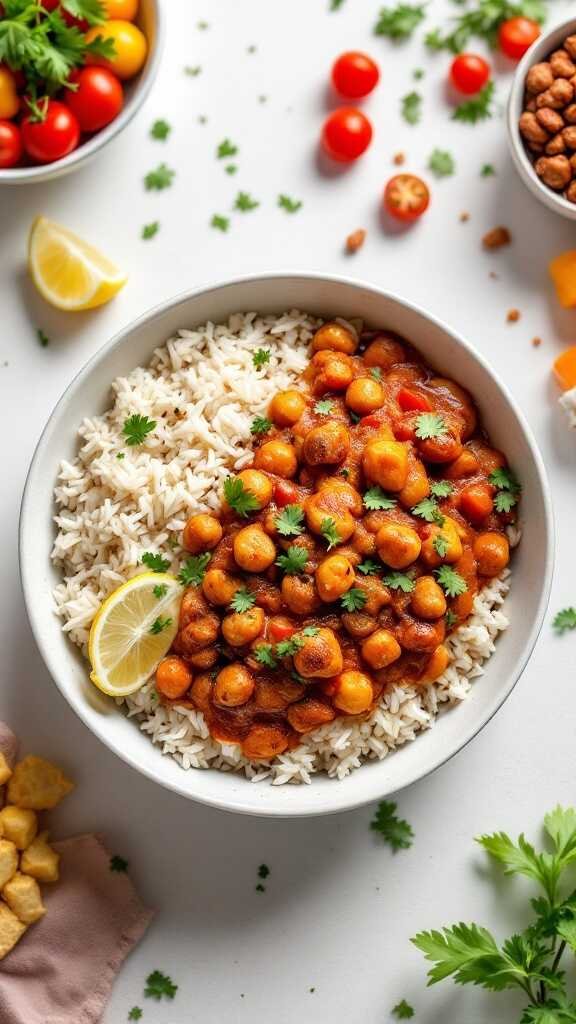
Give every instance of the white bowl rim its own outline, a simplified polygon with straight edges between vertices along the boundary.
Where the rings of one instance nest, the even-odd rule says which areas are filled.
[[[76,169],[93,156],[117,136],[132,120],[138,112],[148,95],[158,72],[165,38],[165,17],[162,7],[162,0],[149,0],[153,5],[155,13],[155,35],[154,44],[132,94],[120,113],[112,122],[65,157],[47,164],[33,165],[26,167],[0,169],[0,186],[32,184],[46,181],[66,174]]]
[[[554,567],[555,533],[551,495],[543,460],[524,415],[505,385],[498,378],[481,353],[442,320],[411,301],[365,281],[336,274],[288,270],[247,274],[206,284],[181,292],[151,308],[118,332],[94,354],[68,385],[51,413],[38,441],[27,474],[21,503],[18,542],[20,574],[26,609],[32,632],[43,661],[61,694],[89,730],[130,767],[159,785],[179,795],[217,809],[260,817],[309,817],[351,810],[405,789],[436,771],[463,749],[488,724],[510,695],[526,667],[541,631],[550,595]],[[36,521],[35,508],[31,499],[32,486],[49,442],[53,423],[75,389],[89,377],[95,367],[103,361],[132,334],[146,323],[160,317],[179,304],[222,289],[265,281],[292,282],[300,280],[336,284],[364,289],[379,297],[402,305],[440,329],[465,349],[482,367],[506,399],[520,425],[536,469],[544,507],[547,542],[540,596],[532,628],[524,643],[522,653],[497,699],[480,720],[465,732],[457,746],[432,760],[424,771],[414,770],[401,785],[383,794],[381,785],[367,786],[362,798],[345,796],[327,806],[313,805],[297,811],[267,806],[256,809],[253,804],[235,798],[234,803],[217,793],[208,795],[192,793],[178,782],[157,777],[153,770],[112,740],[103,728],[94,728],[82,703],[76,704],[60,684],[58,662],[44,646],[34,598],[34,570],[24,557],[26,534]],[[338,787],[339,780],[331,780],[329,784]],[[62,628],[55,617],[55,628]]]
[[[538,37],[522,58],[515,70],[508,98],[506,117],[507,134],[513,162],[523,182],[533,194],[551,210],[569,219],[576,219],[576,204],[572,203],[546,186],[537,175],[531,162],[518,128],[518,120],[521,110],[525,79],[529,68],[543,59],[544,54],[551,53],[555,45],[549,41],[554,37],[576,33],[576,17],[554,24],[545,34]]]

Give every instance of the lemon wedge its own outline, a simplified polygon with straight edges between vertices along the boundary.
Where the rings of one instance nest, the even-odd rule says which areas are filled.
[[[33,223],[29,238],[28,265],[33,281],[44,299],[59,309],[67,311],[79,311],[97,307],[106,303],[126,284],[127,276],[102,254],[63,226],[40,216]]]
[[[176,578],[169,574],[148,572],[136,576],[119,587],[103,602],[92,624],[89,640],[89,657],[92,669],[91,680],[105,694],[116,697],[123,697],[136,691],[148,680],[168,651],[177,633],[182,589]]]

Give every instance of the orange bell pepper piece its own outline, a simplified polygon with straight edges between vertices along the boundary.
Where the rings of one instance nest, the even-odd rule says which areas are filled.
[[[558,300],[562,306],[568,308],[576,306],[576,250],[570,250],[560,254],[549,263],[549,272],[555,287]]]
[[[558,383],[563,390],[567,390],[576,387],[576,345],[565,351],[557,357],[553,365],[553,371]]]

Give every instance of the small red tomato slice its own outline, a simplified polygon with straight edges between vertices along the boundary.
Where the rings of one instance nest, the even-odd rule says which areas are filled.
[[[489,80],[490,74],[490,66],[484,58],[475,54],[463,53],[454,58],[450,70],[450,75],[453,85],[459,92],[469,95],[479,92]]]
[[[268,638],[273,642],[277,643],[290,637],[296,632],[296,627],[287,622],[275,619],[271,619],[268,626]]]
[[[123,106],[123,90],[119,79],[106,68],[94,66],[84,68],[70,76],[70,80],[77,88],[67,94],[67,104],[77,118],[82,130],[91,133],[98,132],[116,118]]]
[[[322,132],[322,143],[326,152],[333,160],[344,163],[356,160],[364,153],[370,144],[373,132],[370,121],[362,112],[355,108],[345,107],[334,111],[325,121]]]
[[[378,66],[369,56],[361,52],[350,51],[342,54],[335,62],[332,69],[332,81],[335,89],[343,96],[350,99],[357,99],[367,96],[376,86],[379,80],[380,74]]]
[[[374,415],[368,415],[360,418],[359,424],[361,427],[378,428],[382,426],[382,420]]]
[[[391,178],[385,187],[384,198],[385,207],[389,214],[399,220],[406,222],[411,222],[419,218],[426,210],[430,201],[430,192],[424,181],[412,174],[400,174]]]
[[[22,137],[24,148],[27,154],[39,163],[49,163],[62,158],[70,153],[77,147],[80,137],[80,126],[74,114],[65,104],[55,100],[49,100],[44,107],[44,120],[37,120],[31,113],[22,120]]]
[[[295,486],[288,481],[282,479],[275,481],[273,493],[275,503],[281,508],[289,504],[298,504],[298,492]]]
[[[498,33],[498,39],[500,48],[505,55],[515,60],[519,60],[541,33],[540,27],[536,22],[524,17],[514,17],[503,22],[500,26]]]
[[[397,396],[400,407],[404,412],[413,411],[419,411],[426,412],[431,411],[432,407],[426,397],[418,393],[413,392],[406,388],[401,388]]]
[[[0,168],[10,168],[16,166],[20,160],[22,155],[22,141],[20,129],[14,122],[7,120],[0,120]]]

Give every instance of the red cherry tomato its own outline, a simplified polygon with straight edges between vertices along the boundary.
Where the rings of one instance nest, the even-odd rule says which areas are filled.
[[[483,57],[473,54],[463,53],[454,58],[450,70],[450,75],[453,85],[459,92],[469,95],[474,94],[481,90],[488,81],[490,76],[490,66]]]
[[[74,150],[78,145],[80,137],[80,126],[76,117],[66,105],[56,100],[49,100],[46,105],[44,119],[40,121],[34,119],[33,115],[29,114],[22,120],[22,140],[26,153],[36,161],[42,163],[49,163],[62,158]]]
[[[515,60],[519,60],[541,33],[540,27],[536,22],[524,17],[514,17],[503,22],[500,26],[498,33],[498,39],[500,48],[505,55]]]
[[[20,129],[14,122],[7,120],[0,120],[0,168],[10,168],[15,166],[20,160],[22,153],[22,141]]]
[[[432,407],[426,397],[418,393],[413,392],[406,388],[401,388],[397,396],[399,405],[403,412],[414,411],[427,412],[431,411]]]
[[[332,70],[332,81],[335,89],[343,96],[350,99],[355,99],[367,96],[376,86],[379,80],[380,74],[377,64],[367,55],[361,52],[351,51],[343,54],[335,61]]]
[[[281,508],[289,504],[294,504],[298,503],[298,490],[293,484],[286,480],[280,479],[275,482],[273,494],[275,503]]]
[[[269,621],[268,636],[271,641],[277,643],[290,637],[296,632],[296,628],[288,623],[272,619]]]
[[[362,112],[354,108],[345,107],[334,111],[325,121],[322,133],[322,143],[325,150],[330,157],[339,162],[350,162],[355,160],[363,154],[370,144],[373,133],[371,123]]]
[[[360,419],[359,424],[361,427],[365,427],[378,428],[382,426],[382,422],[378,416],[372,415],[366,415]]]
[[[123,90],[119,79],[104,67],[91,66],[74,73],[69,80],[78,87],[75,91],[70,90],[66,96],[67,105],[77,118],[83,132],[98,132],[116,118],[123,106]]]
[[[395,218],[405,222],[412,222],[421,216],[428,207],[430,200],[430,195],[427,185],[417,176],[409,174],[400,174],[391,178],[385,187],[384,202],[387,212]]]

